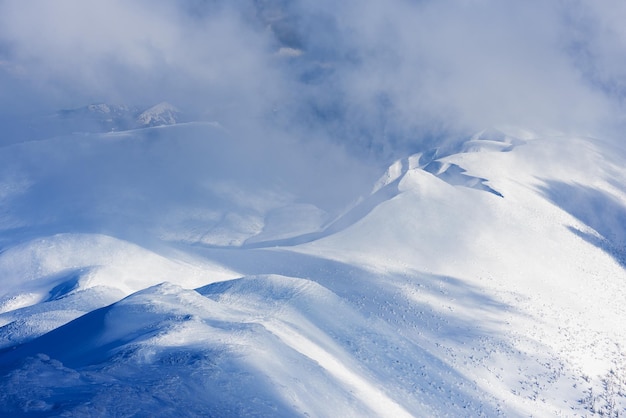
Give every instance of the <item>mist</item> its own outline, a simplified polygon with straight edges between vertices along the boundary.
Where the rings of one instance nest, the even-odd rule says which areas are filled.
[[[626,6],[616,0],[499,2],[494,0],[395,1],[344,1],[276,0],[231,2],[191,0],[177,2],[140,0],[126,1],[35,0],[27,2],[4,0],[0,4],[0,111],[6,116],[78,107],[89,103],[152,104],[166,100],[186,111],[215,120],[255,144],[278,137],[338,146],[347,154],[384,164],[442,139],[464,137],[487,127],[511,125],[532,129],[617,137],[623,124],[626,57]]]

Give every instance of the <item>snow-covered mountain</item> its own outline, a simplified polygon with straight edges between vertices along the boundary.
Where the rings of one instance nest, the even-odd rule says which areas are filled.
[[[166,102],[162,102],[142,112],[136,119],[139,126],[146,127],[168,125],[172,125],[178,123],[181,117],[181,112],[174,106]]]
[[[43,125],[43,129],[50,129],[50,125],[56,123],[61,134],[66,134],[74,132],[104,132],[128,130],[133,128],[135,124],[133,120],[134,116],[140,111],[138,107],[122,105],[116,105],[101,103],[97,103],[73,109],[68,109],[62,110],[51,116],[43,120],[36,121]]]
[[[299,172],[304,166],[284,143],[285,164],[267,161],[258,149],[248,149],[217,123],[168,124],[175,116],[171,105],[157,105],[135,121],[169,125],[121,132],[75,134],[0,147],[0,415],[11,416],[576,416],[621,414],[626,407],[626,253],[626,151],[599,139],[538,133],[512,128],[488,129],[450,147],[428,149],[397,161],[369,183],[369,192],[351,191],[342,163],[317,171],[316,186],[343,190],[343,205],[329,206]],[[91,111],[107,113],[103,106]]]
[[[163,102],[150,107],[121,105],[102,103],[96,103],[76,108],[65,109],[46,115],[33,115],[9,122],[4,122],[2,126],[8,126],[8,131],[3,135],[2,144],[16,143],[25,141],[46,139],[57,136],[66,136],[75,133],[98,133],[117,132],[187,122],[188,118],[183,112],[167,102]]]

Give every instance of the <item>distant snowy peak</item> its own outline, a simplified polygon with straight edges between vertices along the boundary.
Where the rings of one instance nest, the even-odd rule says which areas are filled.
[[[104,103],[94,103],[78,108],[60,110],[50,118],[41,119],[33,124],[44,134],[51,136],[70,134],[76,132],[102,133],[116,131],[123,131],[141,128],[176,124],[182,120],[182,112],[170,103],[163,102],[151,107],[119,105]]]
[[[180,120],[181,112],[174,106],[166,102],[162,102],[146,110],[139,115],[136,120],[138,125],[142,127],[147,127],[167,125],[172,125],[178,123]]]
[[[127,106],[121,105],[112,105],[101,103],[99,104],[90,104],[85,108],[90,112],[107,114],[116,113],[127,113],[132,110]]]
[[[105,119],[127,118],[129,115],[136,114],[139,110],[138,108],[121,105],[117,105],[102,103],[94,103],[83,107],[71,109],[65,109],[58,112],[57,116],[61,118],[70,119],[80,118]]]

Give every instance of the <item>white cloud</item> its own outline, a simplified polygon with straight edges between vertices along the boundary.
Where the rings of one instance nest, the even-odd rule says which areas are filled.
[[[30,2],[8,1],[0,4],[0,38],[9,48],[8,59],[25,67],[32,83],[47,87],[55,86],[59,92],[75,97],[77,102],[92,97],[102,100],[152,102],[164,99],[187,101],[201,100],[203,95],[221,101],[245,93],[269,93],[271,85],[268,75],[272,71],[264,54],[265,42],[261,32],[245,24],[237,14],[226,8],[198,21],[171,2],[155,1],[122,1],[118,0],[96,1],[60,0],[55,2],[34,0]]]
[[[391,153],[420,141],[421,136],[451,132],[467,132],[498,124],[595,131],[619,122],[626,81],[626,8],[620,0],[503,2],[494,0],[388,1],[273,0],[264,2],[186,1],[175,2],[157,1],[5,0],[0,3],[0,82],[14,95],[67,107],[91,101],[104,101],[151,104],[165,99],[182,106],[214,110],[222,118],[236,120],[243,115],[287,123],[272,127],[303,136],[332,136],[341,141],[370,146]],[[6,68],[19,68],[20,83],[13,82],[19,77]],[[276,51],[291,58],[277,61]],[[11,101],[7,95],[1,105],[6,108]]]

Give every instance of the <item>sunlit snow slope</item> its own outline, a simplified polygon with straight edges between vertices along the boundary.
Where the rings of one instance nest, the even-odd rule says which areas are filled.
[[[190,123],[113,133],[73,135],[0,147],[0,416],[317,416],[321,417],[410,416],[577,416],[626,413],[626,152],[597,139],[535,134],[515,129],[485,130],[447,152],[435,149],[396,161],[358,201],[347,193],[343,208],[322,199],[324,187],[348,191],[351,183],[336,164],[317,174],[318,189],[306,181],[317,173],[295,175],[301,166],[292,153],[281,167],[265,166],[256,149],[244,154],[236,139],[216,123]]]

